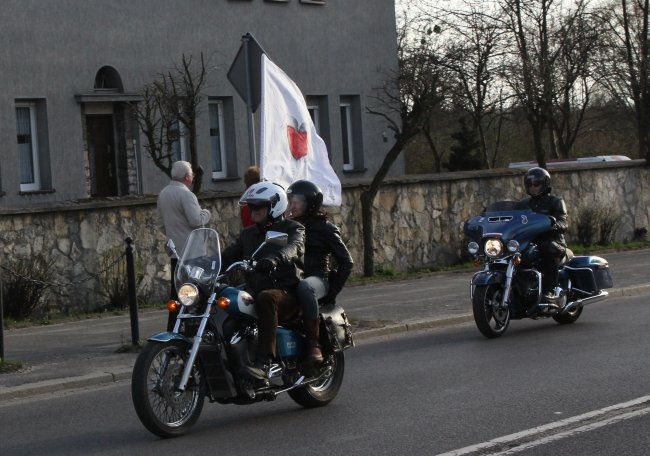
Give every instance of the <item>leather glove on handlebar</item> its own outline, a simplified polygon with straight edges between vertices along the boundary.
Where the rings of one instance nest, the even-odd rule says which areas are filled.
[[[276,262],[272,259],[268,258],[260,258],[262,259],[258,260],[255,266],[255,270],[256,272],[265,274],[271,272],[277,266]]]
[[[551,216],[549,216],[549,219],[551,224],[550,229],[553,230],[557,230],[557,221],[555,217]]]

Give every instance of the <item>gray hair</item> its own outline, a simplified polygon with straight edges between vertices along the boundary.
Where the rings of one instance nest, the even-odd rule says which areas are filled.
[[[171,178],[175,180],[182,180],[188,174],[192,174],[192,169],[190,163],[186,161],[177,161],[172,164],[171,173]]]

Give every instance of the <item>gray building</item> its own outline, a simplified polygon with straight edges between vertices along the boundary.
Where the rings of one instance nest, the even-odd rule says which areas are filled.
[[[394,0],[354,1],[322,0],[111,0],[3,0],[0,27],[0,208],[29,208],[72,200],[157,193],[168,180],[145,153],[144,139],[133,117],[132,104],[138,102],[141,87],[181,61],[181,55],[204,56],[209,70],[198,121],[198,159],[205,171],[203,190],[242,191],[242,173],[251,164],[246,105],[225,76],[247,31],[253,34],[271,59],[296,82],[305,95],[319,132],[327,144],[331,162],[343,183],[358,178],[372,178],[392,143],[385,141],[386,121],[365,112],[365,107],[373,105],[375,92],[397,68]],[[255,138],[259,141],[259,110],[255,117]],[[392,174],[403,173],[402,161],[393,166]],[[183,159],[184,147],[179,143],[178,156]]]

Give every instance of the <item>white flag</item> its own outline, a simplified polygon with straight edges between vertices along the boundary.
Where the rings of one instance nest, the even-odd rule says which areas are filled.
[[[329,161],[325,143],[318,135],[306,105],[304,97],[297,85],[276,65],[262,53],[261,133],[260,150],[260,169],[262,178],[279,184],[287,188],[291,183],[301,179],[309,180],[319,186],[323,193],[325,205],[341,206],[341,184]]]

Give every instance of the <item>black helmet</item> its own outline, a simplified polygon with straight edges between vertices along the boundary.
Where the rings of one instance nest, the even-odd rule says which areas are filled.
[[[547,170],[539,167],[535,167],[528,170],[524,178],[524,185],[527,193],[531,196],[536,196],[545,194],[551,192],[551,180],[550,175]],[[536,185],[541,185],[540,191],[534,195],[531,194],[530,189],[531,185],[538,186]]]
[[[306,206],[305,215],[312,215],[316,213],[321,209],[323,201],[323,195],[318,186],[311,182],[306,180],[298,180],[290,185],[287,190],[287,194],[290,198],[293,195],[303,195],[306,201]]]

